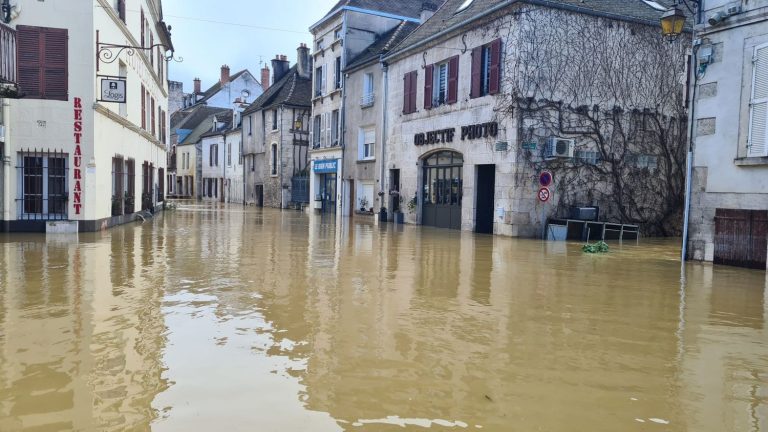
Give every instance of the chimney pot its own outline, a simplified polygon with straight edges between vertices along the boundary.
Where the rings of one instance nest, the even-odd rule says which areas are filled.
[[[266,91],[270,86],[270,69],[266,66],[264,66],[261,70],[261,84],[264,91]]]
[[[230,70],[229,66],[225,64],[226,65],[222,65],[221,70],[221,78],[220,80],[222,85],[226,84],[229,82],[230,78]]]

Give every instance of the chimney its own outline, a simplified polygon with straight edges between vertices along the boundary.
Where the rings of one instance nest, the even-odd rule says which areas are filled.
[[[201,82],[200,78],[195,78],[194,81],[194,94],[200,94],[201,92]]]
[[[270,86],[270,69],[265,65],[261,70],[261,84],[264,91],[266,91]]]
[[[223,65],[221,68],[221,76],[220,80],[222,85],[224,85],[228,83],[230,79],[230,67],[227,65]]]
[[[421,23],[423,23],[433,16],[437,9],[437,7],[434,3],[428,2],[423,2],[421,8],[421,12],[420,19]]]
[[[285,76],[289,69],[289,66],[286,55],[277,55],[275,59],[272,60],[273,84],[276,83]]]
[[[309,53],[309,49],[305,43],[301,43],[297,51],[297,69],[300,77],[305,78],[311,78],[311,74]]]

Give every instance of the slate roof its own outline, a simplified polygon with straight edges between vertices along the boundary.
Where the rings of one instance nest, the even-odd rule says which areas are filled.
[[[385,54],[397,46],[416,29],[420,25],[410,22],[404,21],[388,32],[382,35],[372,44],[368,48],[364,50],[347,65],[345,71],[351,71],[369,63],[378,60],[380,56]]]
[[[218,108],[218,111],[210,114],[202,119],[193,129],[191,133],[181,142],[176,145],[178,146],[191,145],[197,143],[203,135],[211,131],[213,123],[214,116],[219,115],[229,115],[231,123],[231,110]]]
[[[207,132],[200,135],[200,138],[210,137],[211,136],[222,135],[229,132],[232,128],[233,118],[233,113],[230,109],[219,113],[214,114],[210,120],[209,125],[213,125],[213,117],[217,123],[223,123],[218,129],[214,130],[210,130]]]
[[[310,28],[310,30],[335,14],[341,7],[349,7],[377,11],[389,14],[410,18],[419,19],[422,11],[422,3],[430,3],[436,7],[443,0],[433,0],[429,1],[425,0],[339,0],[324,17]]]
[[[457,9],[466,0],[447,0],[434,15],[409,35],[388,57],[392,57],[415,48],[428,39],[444,31],[467,24],[498,8],[502,8],[517,3],[526,3],[546,7],[569,10],[576,12],[599,16],[603,16],[618,20],[660,26],[660,16],[665,12],[655,9],[641,0],[475,0],[465,9],[457,14]],[[662,6],[669,7],[674,0],[655,0]]]
[[[179,129],[194,129],[197,125],[208,117],[223,110],[222,108],[212,107],[205,105],[197,105],[175,112],[171,117],[170,122],[172,131]]]
[[[311,105],[312,91],[312,82],[310,78],[303,78],[299,76],[298,70],[295,64],[279,81],[271,86],[250,105],[242,114],[247,115],[256,111],[272,108],[281,105],[286,105],[300,107],[308,107]]]

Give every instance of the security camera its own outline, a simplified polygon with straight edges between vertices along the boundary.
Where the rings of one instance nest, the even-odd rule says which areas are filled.
[[[709,17],[708,21],[709,25],[714,26],[715,26],[721,23],[729,17],[730,15],[722,11],[716,13]]]

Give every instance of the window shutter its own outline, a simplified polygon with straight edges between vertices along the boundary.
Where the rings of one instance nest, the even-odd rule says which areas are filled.
[[[483,47],[481,46],[473,49],[471,55],[472,59],[471,74],[471,85],[470,98],[477,98],[481,96],[482,65],[482,55]]]
[[[17,28],[17,75],[20,87],[24,95],[28,97],[42,97],[42,71],[43,55],[41,54],[42,46],[42,29],[37,27],[23,26],[19,25]]]
[[[60,29],[46,28],[44,29],[45,49],[44,51],[45,59],[43,64],[44,82],[43,95],[46,99],[64,100],[68,100],[68,33],[67,29]]]
[[[141,88],[141,125],[142,129],[146,130],[146,91],[144,86],[142,83]]]
[[[417,79],[418,75],[417,71],[412,71],[411,73],[409,103],[410,108],[410,112],[413,113],[417,111],[416,105],[417,93]]]
[[[322,70],[322,79],[321,94],[327,94],[327,89],[328,85],[327,80],[327,65],[323,65]]]
[[[424,109],[432,109],[433,89],[433,85],[434,65],[428,65],[425,69],[424,95]]]
[[[411,112],[410,109],[410,100],[411,78],[411,73],[409,72],[404,75],[403,81],[404,79],[403,90],[403,114],[407,114]]]
[[[142,7],[140,14],[140,29],[141,37],[140,35],[141,43],[141,47],[145,47],[145,17],[144,12]]]
[[[768,44],[756,47],[754,52],[753,65],[752,93],[750,103],[750,118],[749,133],[748,152],[747,156],[752,157],[760,157],[768,155],[768,144],[765,142],[768,137],[766,129],[768,121]]]
[[[154,49],[150,49],[150,62],[153,67],[154,65]],[[154,46],[154,35],[150,33],[150,47]]]
[[[456,103],[458,99],[458,87],[459,65],[459,56],[457,55],[449,59],[448,69],[447,94],[447,98],[446,103],[451,104]]]
[[[500,89],[501,63],[502,42],[501,39],[496,39],[491,44],[491,54],[489,80],[489,94],[493,95],[499,93]]]
[[[155,101],[153,97],[150,97],[151,105],[151,112],[150,110],[151,116],[150,122],[151,124],[151,132],[154,138],[155,135],[156,137],[156,126],[155,105]]]

